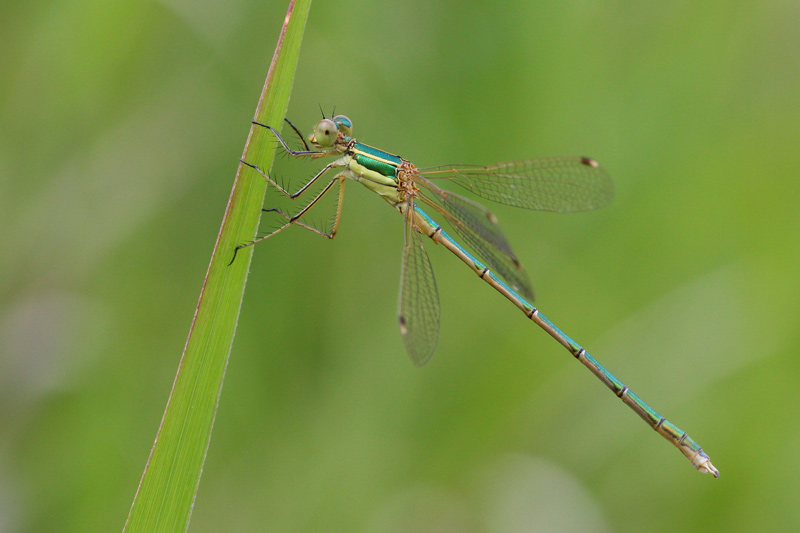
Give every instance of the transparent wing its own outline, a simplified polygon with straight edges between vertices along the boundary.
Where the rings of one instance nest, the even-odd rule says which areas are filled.
[[[593,159],[577,156],[525,160],[495,164],[490,166],[448,165],[420,170],[420,174],[429,179],[447,179],[483,198],[503,204],[529,209],[560,212],[579,211],[599,208],[609,203],[613,197],[613,183],[607,173]]]
[[[405,239],[402,258],[399,300],[399,314],[398,318],[403,339],[410,357],[417,366],[423,366],[431,357],[437,344],[440,324],[440,304],[434,275],[427,252],[424,247],[422,235],[412,227],[413,205],[409,205],[405,225]]]
[[[499,225],[495,216],[483,206],[461,196],[438,188],[423,179],[417,182],[424,187],[426,191],[436,197],[441,206],[424,196],[420,196],[425,202],[443,216],[465,243],[472,248],[490,269],[506,281],[510,287],[527,299],[532,302],[534,298],[529,279],[521,264],[512,250]]]

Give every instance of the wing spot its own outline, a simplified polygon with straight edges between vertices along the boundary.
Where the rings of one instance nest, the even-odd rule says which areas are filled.
[[[598,162],[590,158],[586,157],[581,157],[580,161],[582,164],[596,168],[600,167],[599,166]]]

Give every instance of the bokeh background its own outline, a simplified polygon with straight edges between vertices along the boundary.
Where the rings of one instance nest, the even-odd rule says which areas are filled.
[[[191,531],[735,531],[800,529],[799,359],[800,227],[800,4],[794,1],[732,2],[357,2],[313,4],[288,116],[306,133],[319,117],[319,107],[350,115],[358,138],[427,166],[452,162],[481,163],[540,156],[576,154],[596,157],[616,180],[616,200],[601,211],[563,215],[494,208],[531,276],[541,310],[651,404],[702,444],[721,473],[720,480],[698,474],[677,451],[643,424],[563,349],[443,249],[429,245],[443,305],[440,345],[430,365],[418,370],[406,356],[395,319],[402,227],[400,217],[365,189],[349,183],[339,235],[332,243],[296,227],[257,247],[192,523]],[[10,0],[0,10],[0,531],[115,531],[122,527],[161,418],[287,2]],[[284,160],[282,176],[305,178],[314,169]]]

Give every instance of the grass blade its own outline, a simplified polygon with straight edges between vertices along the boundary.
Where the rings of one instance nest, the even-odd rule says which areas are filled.
[[[252,240],[256,234],[266,187],[265,180],[253,172],[243,172],[240,164],[171,393],[152,449],[124,528],[126,532],[145,531],[182,531],[187,530],[206,455],[243,296],[253,248],[242,249],[233,265],[228,266],[236,246]],[[287,109],[303,33],[311,0],[291,0],[283,27],[254,118],[279,129]],[[248,154],[249,146],[264,146],[258,137],[265,134],[265,128],[252,127],[243,154],[243,159],[255,162],[262,168],[271,168],[275,150],[263,150],[259,153]]]

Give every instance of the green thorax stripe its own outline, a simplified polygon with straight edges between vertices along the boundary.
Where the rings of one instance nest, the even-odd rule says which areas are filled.
[[[389,177],[394,177],[396,172],[396,168],[403,162],[402,158],[367,145],[356,142],[352,145],[351,149],[353,153],[353,156],[357,163],[369,169]]]

